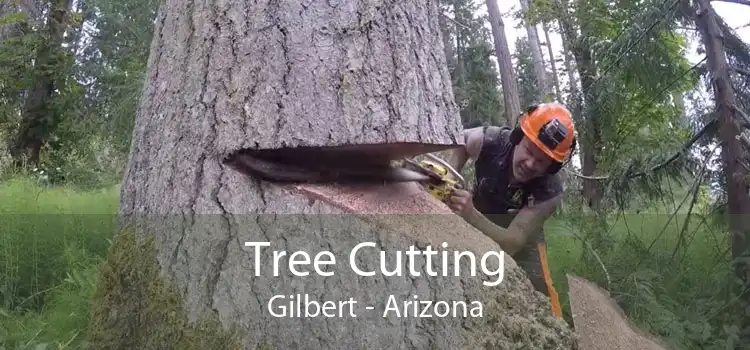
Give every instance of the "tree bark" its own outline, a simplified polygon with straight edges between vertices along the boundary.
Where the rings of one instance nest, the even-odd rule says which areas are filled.
[[[495,50],[498,62],[504,99],[505,115],[508,125],[515,125],[516,119],[521,115],[520,97],[517,85],[517,80],[513,68],[509,49],[504,29],[504,23],[496,0],[486,0],[488,13],[494,40]]]
[[[10,145],[11,153],[15,166],[36,165],[39,161],[40,153],[43,145],[48,139],[58,122],[58,115],[51,103],[56,85],[55,73],[60,68],[58,64],[63,41],[63,35],[67,27],[65,22],[73,0],[54,0],[51,5],[45,30],[45,40],[38,48],[36,53],[34,78],[30,85],[22,108],[19,128]]]
[[[583,130],[578,138],[582,163],[582,174],[586,176],[593,176],[598,166],[598,156],[601,151],[601,136],[599,124],[596,117],[590,109],[595,105],[593,87],[596,75],[596,66],[593,60],[591,48],[578,37],[571,22],[569,14],[565,10],[561,2],[559,22],[563,33],[563,41],[570,45],[570,51],[575,60],[575,64],[581,82],[580,97],[574,96],[573,102],[574,108],[580,110],[578,125]],[[602,183],[598,180],[586,178],[583,182],[582,193],[587,202],[589,207],[596,211],[600,211],[603,197]],[[585,107],[580,107],[582,101]]]
[[[742,343],[746,345],[750,342],[750,312],[748,308],[750,304],[750,290],[747,286],[750,281],[750,264],[746,261],[750,251],[750,223],[747,219],[750,214],[750,198],[747,185],[743,179],[749,174],[742,163],[744,151],[739,137],[742,131],[740,124],[742,117],[738,114],[736,97],[732,86],[721,30],[717,21],[717,15],[708,0],[699,0],[696,17],[696,24],[701,35],[707,58],[707,65],[710,73],[715,102],[716,114],[719,123],[718,136],[722,143],[722,158],[724,165],[723,171],[726,181],[727,209],[732,248],[732,258],[736,260],[732,267],[737,280],[736,289],[744,306],[737,309],[745,311],[738,318],[742,320],[741,329]]]
[[[550,62],[552,73],[552,78],[556,100],[561,103],[564,103],[563,99],[560,86],[557,70],[556,61],[549,34],[549,26],[546,22],[542,23],[548,54],[550,58]]]
[[[454,43],[451,35],[450,26],[447,21],[443,14],[438,14],[440,28],[443,41],[444,51],[446,61],[449,71],[455,70],[456,66],[456,61],[454,49]],[[453,6],[452,5],[445,5],[447,6]]]
[[[455,76],[459,86],[463,87],[466,80],[466,65],[464,55],[465,42],[464,29],[461,25],[455,24],[456,38],[456,61]],[[461,11],[458,10],[459,6],[459,2],[454,0],[453,4],[454,8],[455,18],[458,23],[462,23],[463,19],[461,15]],[[458,96],[457,101],[463,101],[463,96]]]
[[[541,49],[541,45],[538,33],[537,27],[529,22],[525,25],[534,65],[534,70],[536,79],[541,88],[540,89],[543,95],[538,97],[543,99],[541,100],[547,101],[551,92],[544,61]],[[524,14],[530,9],[529,0],[520,0],[521,7]]]
[[[245,349],[268,345],[274,348],[471,348],[487,346],[508,347],[525,343],[537,348],[572,348],[574,340],[564,321],[553,318],[548,300],[533,290],[529,281],[511,258],[487,260],[489,267],[505,264],[503,284],[490,288],[481,283],[492,278],[470,275],[467,257],[458,262],[460,277],[427,277],[423,258],[416,258],[418,276],[411,276],[405,255],[400,276],[363,276],[355,274],[348,257],[358,243],[375,242],[377,247],[364,247],[353,262],[359,269],[380,271],[379,253],[389,271],[396,265],[395,252],[447,244],[447,250],[486,252],[500,248],[413,183],[348,187],[341,185],[284,185],[261,181],[232,170],[222,163],[223,156],[245,148],[279,149],[306,146],[368,145],[393,157],[451,147],[459,144],[460,120],[453,99],[442,46],[436,1],[394,0],[378,2],[315,2],[281,1],[269,4],[248,2],[167,2],[158,16],[144,91],[136,121],[129,163],[122,185],[120,221],[122,232],[134,231],[141,242],[152,237],[159,274],[171,288],[142,287],[132,276],[142,269],[132,269],[128,259],[151,259],[140,251],[128,253],[126,261],[108,265],[95,309],[91,339],[96,348],[160,348],[177,343],[159,332],[168,325],[180,342],[191,332],[172,329],[212,314],[225,329],[234,324],[241,334],[235,345]],[[416,300],[466,301],[468,312],[474,299],[484,304],[484,318],[430,318],[382,316],[390,294],[399,303]],[[273,317],[279,305],[289,305],[291,295],[321,302],[357,300],[352,310],[344,306],[342,317]],[[321,268],[334,274],[325,278],[310,266],[286,266],[293,251],[308,252],[310,259],[323,250],[335,256],[334,264]],[[164,300],[182,300],[186,321],[154,316]],[[275,276],[273,250],[287,251]],[[270,242],[259,254],[245,242]],[[292,269],[311,272],[309,276],[293,276]],[[166,296],[152,294],[165,289],[176,291]],[[431,265],[441,270],[442,258]],[[217,344],[201,340],[207,349]]]
[[[563,49],[563,53],[564,63],[565,69],[568,76],[569,93],[572,98],[569,99],[568,103],[572,103],[574,98],[578,93],[578,82],[575,75],[576,69],[574,66],[571,48],[570,47],[569,39],[565,33],[563,27],[562,20],[558,20],[558,23],[561,29],[561,40]]]

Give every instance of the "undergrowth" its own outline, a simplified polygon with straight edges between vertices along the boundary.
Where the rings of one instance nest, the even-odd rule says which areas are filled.
[[[715,228],[698,215],[693,215],[685,227],[686,215],[671,216],[669,208],[662,208],[661,212],[617,214],[608,219],[606,232],[600,233],[599,244],[584,244],[596,226],[592,218],[581,215],[560,215],[548,222],[546,228],[551,268],[566,317],[571,320],[567,295],[566,272],[590,279],[608,290],[638,326],[678,349],[718,349],[730,346],[738,330],[729,327],[732,307],[727,301],[728,244],[725,231]],[[100,268],[110,246],[109,240],[115,231],[115,216],[119,200],[117,187],[86,191],[40,185],[38,181],[20,177],[0,183],[0,258],[0,296],[0,349],[84,349],[92,310],[91,304],[99,279]]]
[[[114,229],[119,192],[117,187],[101,190],[82,192],[60,187],[50,188],[44,187],[34,179],[20,177],[10,179],[0,184],[0,290],[0,349],[78,349],[84,341],[90,315],[90,304],[98,279],[98,266],[105,257]]]

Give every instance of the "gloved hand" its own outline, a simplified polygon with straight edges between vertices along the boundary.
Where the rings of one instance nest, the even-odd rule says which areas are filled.
[[[472,198],[472,194],[468,191],[463,189],[456,189],[451,195],[448,199],[447,205],[456,213],[462,216],[474,210]]]

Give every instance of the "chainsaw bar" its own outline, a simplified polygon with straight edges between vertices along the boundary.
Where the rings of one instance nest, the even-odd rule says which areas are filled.
[[[404,159],[404,168],[416,172],[420,173],[426,176],[428,178],[425,180],[431,180],[437,182],[442,182],[442,177],[434,171],[427,169],[423,167],[415,161],[411,159]]]
[[[247,152],[241,152],[231,156],[225,163],[246,175],[272,182],[301,183],[362,183],[427,181],[432,177],[423,173],[401,167],[394,167],[388,162],[374,162],[370,160],[352,158],[338,159],[324,157],[302,160],[276,159],[261,156]]]

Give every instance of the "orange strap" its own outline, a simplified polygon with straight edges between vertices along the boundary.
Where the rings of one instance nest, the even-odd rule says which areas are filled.
[[[538,250],[543,273],[549,296],[551,301],[553,314],[559,318],[562,318],[562,314],[561,307],[559,301],[558,295],[554,287],[549,268],[547,259],[546,244],[544,243],[538,243]]]

